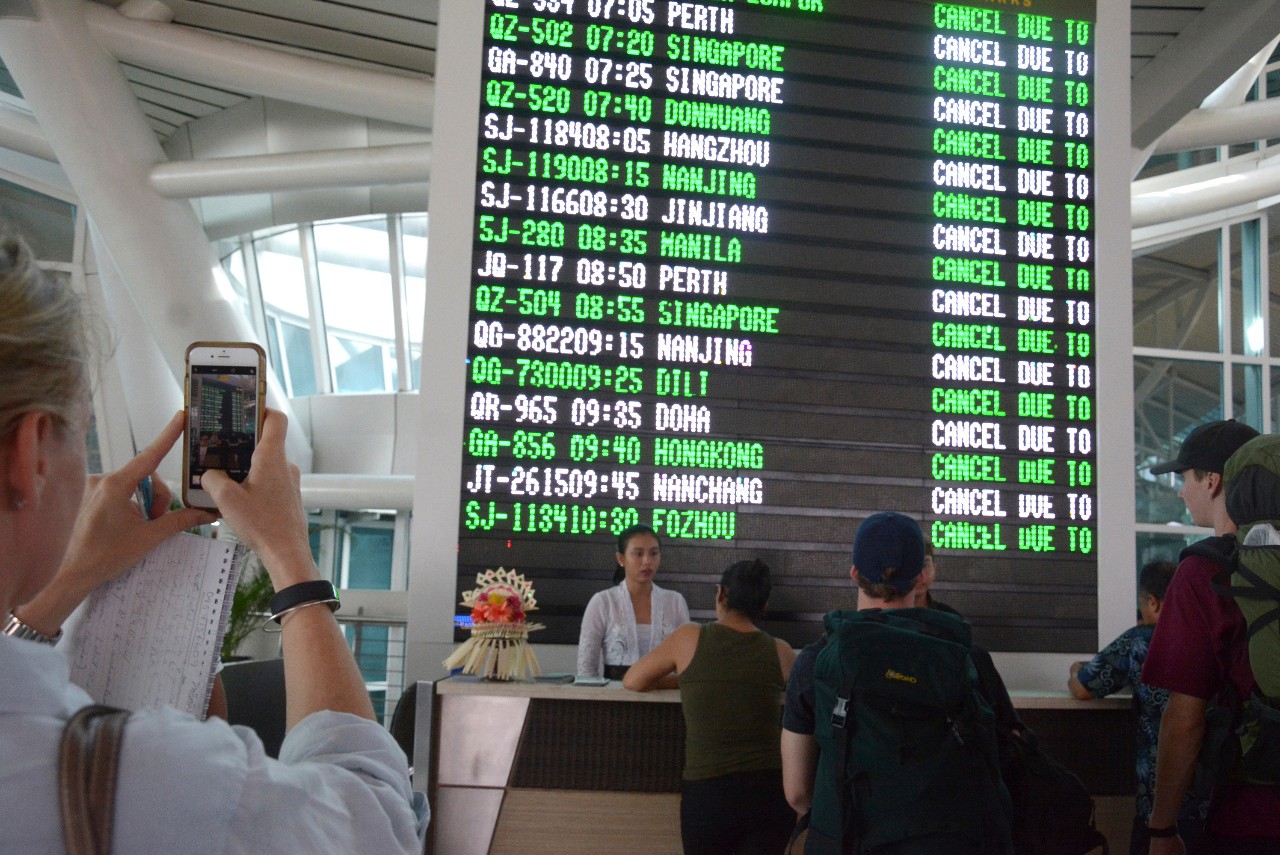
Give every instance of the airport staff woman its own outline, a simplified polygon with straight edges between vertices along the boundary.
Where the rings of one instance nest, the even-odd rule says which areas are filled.
[[[58,853],[66,852],[59,810],[58,744],[68,718],[92,699],[69,680],[69,662],[53,647],[64,619],[93,589],[128,570],[165,537],[215,518],[197,510],[169,511],[170,491],[159,488],[146,516],[132,501],[138,483],[155,469],[182,433],[183,415],[175,415],[156,441],[117,472],[92,480],[86,492],[86,440],[90,416],[90,353],[80,301],[70,288],[41,274],[23,241],[0,235],[0,567],[0,763],[0,824],[5,852]],[[299,605],[281,618],[285,668],[287,733],[278,760],[268,758],[254,733],[213,718],[204,722],[170,708],[132,713],[124,730],[114,802],[112,848],[116,853],[420,853],[426,815],[424,801],[411,792],[405,755],[376,721],[358,669],[330,609],[309,595],[311,586],[293,591]],[[269,410],[249,477],[240,485],[215,470],[202,479],[231,528],[259,555],[277,591],[320,579],[310,553],[296,470],[284,458],[286,418]]]
[[[725,570],[716,591],[716,622],[701,626],[691,624],[682,627],[629,670],[623,682],[628,689],[644,691],[674,684],[677,675],[686,727],[686,757],[682,783],[681,832],[685,855],[777,855],[784,851],[796,818],[786,800],[782,782],[780,740],[782,694],[796,654],[788,644],[759,630],[754,622],[763,616],[771,588],[770,568],[759,560],[737,562]]]
[[[688,606],[680,593],[658,587],[653,581],[661,563],[661,547],[655,532],[647,526],[635,525],[620,533],[617,544],[615,586],[593,596],[584,613],[577,654],[577,674],[620,679],[625,670],[678,628],[689,621]]]

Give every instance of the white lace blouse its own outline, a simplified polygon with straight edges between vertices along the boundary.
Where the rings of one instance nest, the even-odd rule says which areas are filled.
[[[602,676],[605,665],[628,666],[635,663],[647,650],[641,650],[634,611],[624,580],[611,588],[597,593],[590,599],[584,614],[577,653],[577,674]],[[651,594],[651,625],[648,649],[655,647],[676,629],[689,621],[688,606],[681,594],[654,585]]]

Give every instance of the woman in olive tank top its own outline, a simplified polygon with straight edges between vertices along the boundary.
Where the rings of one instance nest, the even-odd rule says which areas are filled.
[[[686,726],[686,748],[682,787],[681,830],[685,855],[776,855],[784,852],[796,816],[786,802],[781,779],[780,736],[781,699],[795,655],[790,645],[759,630],[754,623],[763,616],[771,588],[769,567],[759,560],[737,562],[725,570],[716,592],[716,622],[706,625],[686,624],[629,669],[623,685],[636,691],[679,687]]]

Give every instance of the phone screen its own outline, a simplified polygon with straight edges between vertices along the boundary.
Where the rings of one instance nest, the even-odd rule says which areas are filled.
[[[258,368],[254,366],[202,365],[193,363],[190,367],[190,390],[187,437],[188,444],[188,489],[199,491],[201,474],[210,469],[222,469],[235,481],[243,481],[248,475],[251,457],[256,446],[259,405],[258,394],[259,385]]]

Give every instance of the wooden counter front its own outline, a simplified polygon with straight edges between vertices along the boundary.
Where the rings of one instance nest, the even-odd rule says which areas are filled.
[[[614,681],[604,688],[545,683],[504,683],[449,679],[420,683],[416,769],[429,768],[433,821],[427,851],[446,855],[597,853],[679,854],[679,793],[685,735],[678,690],[632,693]],[[1133,728],[1127,698],[1080,702],[1064,694],[1014,693],[1014,704],[1049,752],[1076,770],[1096,795],[1133,794]]]

